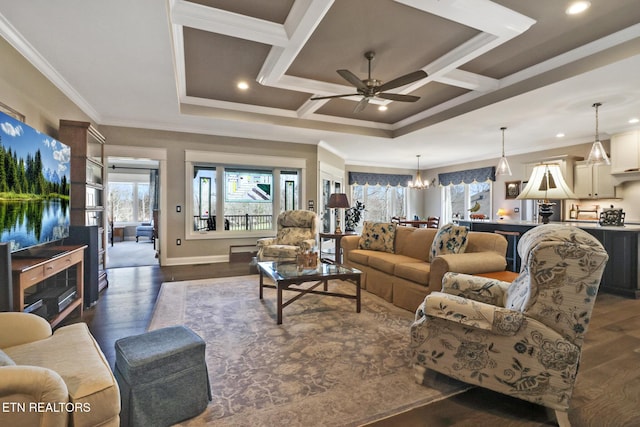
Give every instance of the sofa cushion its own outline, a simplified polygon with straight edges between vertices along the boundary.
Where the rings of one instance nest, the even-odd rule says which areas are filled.
[[[279,244],[284,245],[298,245],[302,241],[310,238],[314,238],[314,236],[310,234],[310,228],[292,227],[288,227],[286,228],[282,228],[278,231],[277,236],[277,240]]]
[[[15,362],[5,353],[0,349],[0,366],[11,366],[15,365]]]
[[[263,249],[262,255],[265,257],[274,257],[295,258],[295,257],[299,251],[300,247],[298,246],[278,244],[266,246]]]
[[[59,328],[51,337],[41,340],[6,348],[3,350],[19,365],[31,365],[51,369],[60,375],[66,384],[69,395],[69,401],[75,403],[86,403],[91,407],[91,411],[74,411],[70,414],[74,425],[100,425],[117,416],[120,411],[120,403],[119,390],[108,363],[97,343],[91,335],[85,323],[77,323]]]
[[[416,262],[417,260],[413,258],[402,255],[392,254],[384,252],[373,252],[369,255],[368,262],[369,266],[383,272],[393,275],[395,272],[395,268],[399,263]]]
[[[396,228],[395,247],[395,253],[397,254],[404,255],[424,261],[428,261],[431,246],[438,229],[407,227],[401,226]]]
[[[428,286],[429,282],[430,268],[430,264],[425,262],[410,262],[408,263],[403,263],[396,265],[395,270],[395,275],[401,278],[409,280],[423,285]]]
[[[368,265],[368,261],[369,255],[373,252],[371,251],[361,249],[356,249],[348,252],[348,261],[364,265]]]
[[[459,226],[449,223],[439,229],[432,243],[429,260],[431,263],[435,257],[445,254],[453,254],[464,253],[466,247],[468,242],[467,236],[468,234],[468,228],[464,226]]]
[[[394,252],[394,244],[396,227],[395,224],[366,221],[365,220],[359,242],[359,248],[392,253]]]

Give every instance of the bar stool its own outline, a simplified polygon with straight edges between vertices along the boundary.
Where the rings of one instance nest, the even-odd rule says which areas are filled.
[[[516,231],[494,230],[494,233],[502,235],[507,239],[508,243],[507,254],[506,258],[508,266],[510,271],[517,272],[519,271],[519,258],[517,252],[517,244],[521,233]]]

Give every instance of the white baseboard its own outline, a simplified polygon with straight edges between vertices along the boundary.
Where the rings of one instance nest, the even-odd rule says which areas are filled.
[[[168,266],[184,265],[197,264],[218,263],[229,262],[229,255],[214,255],[210,256],[189,257],[171,258],[166,258],[166,264],[162,264]]]

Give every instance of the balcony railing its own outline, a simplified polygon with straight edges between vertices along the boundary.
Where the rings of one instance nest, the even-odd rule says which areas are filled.
[[[271,230],[273,222],[273,215],[259,215],[242,214],[238,215],[224,215],[224,225],[223,227],[219,224],[216,216],[210,217],[206,217],[194,216],[194,231],[212,231],[217,230],[240,231],[267,230]]]

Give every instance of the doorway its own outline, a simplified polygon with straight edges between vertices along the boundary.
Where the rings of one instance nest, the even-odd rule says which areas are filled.
[[[153,265],[158,265],[158,256],[156,248],[158,205],[159,164],[158,160],[136,158],[109,156],[107,160],[107,182],[106,195],[108,227],[107,268],[133,267]]]

